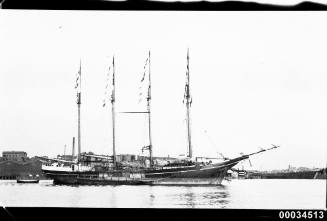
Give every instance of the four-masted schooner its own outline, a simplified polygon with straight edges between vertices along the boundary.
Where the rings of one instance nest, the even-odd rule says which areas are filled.
[[[76,83],[77,95],[78,117],[78,156],[76,162],[71,162],[60,160],[53,160],[51,164],[47,163],[42,165],[42,169],[45,174],[54,180],[55,183],[62,184],[101,184],[112,185],[127,184],[134,185],[138,184],[181,185],[205,185],[220,184],[226,175],[228,170],[240,162],[248,158],[252,155],[276,148],[276,146],[253,153],[244,155],[233,159],[224,159],[224,161],[219,163],[211,163],[197,162],[196,158],[193,156],[191,134],[190,109],[192,102],[190,91],[189,54],[189,49],[187,52],[187,59],[186,82],[183,102],[186,106],[187,137],[188,145],[188,157],[182,161],[174,162],[168,162],[163,166],[155,165],[153,159],[152,153],[153,148],[151,136],[151,75],[150,50],[146,61],[148,66],[147,75],[143,75],[142,81],[147,77],[147,94],[146,98],[147,104],[147,111],[143,112],[122,112],[125,113],[146,113],[148,116],[148,132],[149,144],[141,149],[149,151],[149,167],[126,168],[121,166],[116,157],[115,122],[115,118],[116,114],[115,109],[115,63],[113,58],[111,67],[112,69],[112,90],[110,99],[112,108],[112,148],[113,154],[111,157],[97,156],[92,157],[104,158],[109,162],[109,166],[97,167],[91,166],[82,159],[84,155],[81,154],[80,112],[81,104],[81,62]]]

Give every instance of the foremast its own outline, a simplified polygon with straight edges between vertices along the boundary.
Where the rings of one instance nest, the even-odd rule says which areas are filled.
[[[80,61],[80,65],[79,70],[77,76],[75,89],[77,89],[77,97],[78,115],[78,152],[77,161],[79,164],[81,156],[81,59]]]
[[[184,98],[183,103],[185,103],[186,107],[186,115],[187,131],[187,135],[188,153],[188,157],[191,158],[193,157],[192,145],[191,132],[191,128],[190,113],[190,109],[192,102],[192,98],[190,92],[190,84],[189,65],[189,48],[187,51],[187,62],[186,79],[185,90],[184,94]]]
[[[113,154],[113,164],[115,169],[117,165],[116,158],[116,149],[115,136],[115,104],[115,65],[114,58],[113,56],[112,66],[113,70],[112,87],[111,101],[112,107],[112,133],[113,140],[112,138],[113,144],[112,143]]]

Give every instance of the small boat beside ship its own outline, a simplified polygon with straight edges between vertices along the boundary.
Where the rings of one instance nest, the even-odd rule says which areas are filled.
[[[240,162],[247,159],[252,155],[260,153],[278,147],[273,145],[273,148],[263,149],[254,153],[244,155],[231,159],[224,158],[223,162],[215,163],[205,163],[197,160],[198,158],[194,157],[192,151],[192,147],[190,115],[190,109],[192,102],[190,91],[189,58],[189,51],[187,51],[187,65],[185,89],[183,102],[186,106],[187,137],[188,147],[188,154],[186,158],[172,162],[168,162],[164,165],[155,165],[152,154],[153,146],[151,136],[151,87],[150,50],[144,66],[144,73],[141,82],[147,82],[147,94],[145,98],[147,103],[147,110],[143,112],[121,112],[126,113],[147,114],[148,118],[148,138],[149,144],[141,148],[143,153],[144,149],[149,152],[148,160],[150,164],[135,168],[123,166],[120,162],[117,162],[116,152],[115,137],[115,63],[113,57],[112,64],[109,69],[112,73],[112,80],[111,85],[112,91],[110,96],[112,120],[113,136],[112,150],[113,155],[108,157],[98,156],[94,156],[94,158],[101,158],[108,162],[101,167],[97,167],[93,166],[83,159],[83,154],[81,154],[81,134],[80,130],[81,126],[80,116],[81,100],[81,63],[79,70],[76,83],[77,95],[78,117],[78,153],[76,161],[50,160],[46,159],[45,163],[42,166],[42,171],[57,184],[97,185],[186,185],[190,184],[209,185],[215,185],[220,184],[226,175],[228,170]]]
[[[17,183],[39,183],[39,176],[38,174],[34,176],[31,174],[27,175],[29,176],[19,176],[16,180]]]

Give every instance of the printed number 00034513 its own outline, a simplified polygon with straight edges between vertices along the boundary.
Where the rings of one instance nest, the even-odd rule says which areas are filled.
[[[279,218],[282,219],[324,219],[324,211],[310,211],[303,210],[299,211],[280,211],[279,214]]]

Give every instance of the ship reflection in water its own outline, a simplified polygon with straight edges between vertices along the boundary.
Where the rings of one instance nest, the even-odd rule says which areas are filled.
[[[283,180],[259,179],[245,179],[241,180],[224,181],[223,185],[211,186],[130,186],[126,185],[112,186],[77,186],[57,185],[41,180],[39,184],[24,184],[16,183],[16,180],[0,180],[0,202],[2,206],[43,207],[86,207],[119,208],[225,208],[248,209],[324,209],[326,200],[325,192],[326,184],[326,180],[302,179]]]
[[[213,188],[207,191],[208,190],[202,189],[198,189],[195,187],[191,187],[187,188],[186,186],[185,191],[184,191],[177,195],[178,196],[173,195],[172,198],[176,197],[181,203],[177,206],[190,208],[203,207],[216,207],[213,205],[219,205],[219,208],[225,208],[226,205],[228,205],[230,196],[229,195],[227,187],[223,185],[219,185],[219,186]]]

